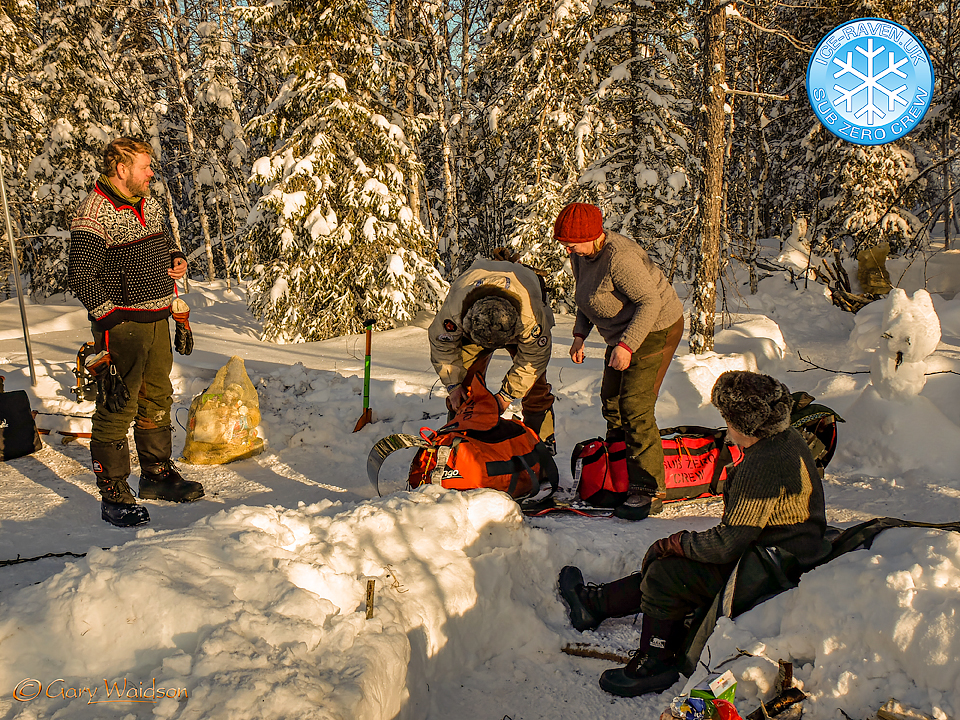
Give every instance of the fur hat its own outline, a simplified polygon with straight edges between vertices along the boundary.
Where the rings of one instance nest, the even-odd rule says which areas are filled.
[[[745,435],[762,439],[776,435],[789,427],[793,402],[788,387],[771,376],[745,371],[727,371],[719,376],[712,390],[711,400],[730,427]]]
[[[462,319],[463,330],[474,342],[488,349],[498,349],[518,341],[522,328],[518,311],[510,301],[502,297],[493,295],[481,298],[472,304]]]
[[[570,243],[581,243],[594,241],[604,232],[602,214],[599,208],[593,205],[584,203],[572,203],[563,208],[555,221],[554,238],[559,241]]]

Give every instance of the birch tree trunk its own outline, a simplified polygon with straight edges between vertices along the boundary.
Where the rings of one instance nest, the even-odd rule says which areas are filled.
[[[704,39],[704,91],[703,95],[705,135],[703,149],[704,185],[701,201],[702,230],[699,245],[693,291],[693,304],[690,321],[690,351],[696,354],[713,351],[716,302],[720,265],[721,216],[725,146],[724,108],[725,102],[725,19],[723,3],[719,0],[707,0]]]
[[[946,201],[943,214],[944,224],[944,250],[951,250],[951,231],[956,218],[955,211],[955,205],[952,188],[952,178],[953,162],[947,162],[943,170],[943,190]],[[944,29],[945,47],[944,67],[954,67],[955,49],[954,41],[956,4],[955,0],[946,0],[946,25]],[[952,147],[952,119],[948,117],[945,122],[943,134],[942,151],[945,156],[950,156]]]
[[[160,174],[159,178],[163,188],[167,201],[168,217],[170,229],[176,247],[183,252],[183,247],[180,233],[179,222],[174,211],[174,204],[172,195],[166,177]],[[189,272],[183,276],[184,289],[185,293],[189,293]]]
[[[441,166],[444,188],[444,210],[439,240],[439,251],[450,269],[455,266],[459,249],[459,239],[457,215],[457,193],[454,172],[456,154],[454,135],[451,125],[451,68],[449,60],[449,46],[441,46],[441,38],[430,17],[423,13],[423,28],[428,40],[433,64],[437,79],[438,96],[435,115],[441,140]],[[437,21],[442,23],[446,13],[440,13]]]
[[[180,57],[182,45],[179,41],[179,35],[173,25],[178,17],[168,0],[163,0],[167,15],[161,19],[172,45],[170,52],[166,53],[171,63],[179,99],[183,108],[185,137],[188,151],[193,193],[195,193],[198,214],[207,257],[208,273],[208,280],[216,279],[209,220],[204,201],[204,194],[200,183],[196,159],[197,155],[197,145],[194,132],[193,105],[186,91],[184,71]]]
[[[227,282],[227,288],[231,290],[230,263],[223,232],[223,219],[219,196],[216,192],[216,188],[214,188],[214,198],[218,223],[218,230],[219,242],[224,263],[225,271],[225,278]]]
[[[231,215],[233,248],[235,260],[239,255],[238,242],[239,226],[238,215],[235,201],[234,200],[233,193],[229,191],[229,185],[228,187],[227,200]],[[236,271],[236,278],[239,285],[242,282],[241,271],[241,264],[239,261],[235,267]],[[227,273],[229,278],[229,267]]]
[[[943,171],[944,183],[943,193],[946,199],[946,203],[943,214],[944,230],[944,250],[951,250],[951,232],[955,217],[955,205],[952,187],[952,162],[948,162],[945,166]],[[946,153],[950,152],[950,144],[952,133],[952,121],[947,119],[945,125],[943,135],[943,148]]]
[[[414,126],[415,111],[414,70],[412,66],[408,64],[405,88],[405,103],[404,114],[407,120],[407,126],[411,131]],[[417,218],[422,218],[423,214],[420,189],[422,178],[410,176],[408,180],[408,204]],[[410,0],[404,3],[404,13],[403,36],[405,40],[410,41],[414,35],[413,30],[414,26]],[[427,225],[433,240],[437,240],[433,232],[432,218],[427,207]],[[419,157],[419,147],[414,148]]]

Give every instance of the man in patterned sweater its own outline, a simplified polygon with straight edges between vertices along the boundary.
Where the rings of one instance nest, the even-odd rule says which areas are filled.
[[[188,271],[184,255],[173,246],[164,228],[160,204],[150,196],[152,146],[129,138],[117,138],[105,147],[101,176],[79,208],[71,226],[68,284],[87,310],[91,321],[96,351],[106,350],[130,397],[120,409],[109,407],[99,392],[90,445],[92,461],[102,499],[102,519],[121,528],[149,522],[147,509],[138,504],[127,481],[131,468],[127,431],[135,420],[134,434],[141,470],[139,497],[177,502],[193,501],[203,496],[202,484],[184,479],[171,462],[172,354],[168,323],[176,281]]]
[[[744,450],[743,458],[730,472],[723,491],[724,511],[719,525],[701,532],[681,531],[654,543],[645,555],[640,572],[601,586],[585,586],[579,569],[568,565],[560,572],[560,592],[569,605],[572,623],[579,630],[594,629],[606,618],[644,613],[639,650],[629,665],[604,672],[599,683],[604,690],[624,697],[664,691],[679,679],[680,652],[686,635],[685,618],[699,609],[709,607],[750,545],[777,548],[782,558],[795,559],[799,566],[811,567],[827,555],[831,546],[824,538],[826,527],[824,496],[819,471],[804,438],[790,424],[792,399],[786,386],[770,376],[741,371],[724,372],[713,386],[712,401],[728,425],[728,437]]]

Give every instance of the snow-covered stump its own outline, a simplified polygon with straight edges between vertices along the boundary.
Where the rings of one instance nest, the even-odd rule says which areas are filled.
[[[941,338],[940,322],[929,294],[926,290],[918,289],[911,298],[902,289],[894,288],[886,298],[879,345],[871,366],[871,380],[881,397],[891,400],[901,400],[918,396],[925,385],[926,358],[936,350]]]
[[[921,395],[926,381],[927,359],[937,348],[941,335],[940,323],[929,293],[921,288],[911,297],[901,289],[894,288],[886,299],[866,308],[857,316],[857,326],[851,335],[851,346],[866,350],[875,347],[870,372],[871,381],[844,415],[846,422],[837,458],[842,463],[855,455],[858,470],[868,475],[881,474],[891,478],[893,483],[909,480],[917,468],[925,468],[935,476],[940,473],[954,473],[960,461],[960,428],[943,414],[931,400]],[[931,421],[938,427],[938,433],[930,434]]]

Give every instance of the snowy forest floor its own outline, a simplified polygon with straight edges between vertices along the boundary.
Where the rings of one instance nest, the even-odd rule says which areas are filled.
[[[194,282],[188,295],[197,348],[190,357],[174,356],[175,452],[182,447],[188,406],[232,355],[242,357],[259,394],[265,452],[254,458],[222,466],[179,465],[184,475],[205,485],[205,499],[185,506],[147,501],[153,522],[139,533],[103,524],[86,440],[61,443],[56,430],[89,431],[91,405],[70,399],[77,348],[90,337],[85,311],[70,297],[26,307],[38,383],[31,386],[16,299],[0,303],[0,367],[8,390],[27,389],[40,426],[50,430],[39,453],[0,466],[0,560],[104,548],[84,558],[56,557],[0,567],[0,717],[99,717],[97,705],[82,708],[65,698],[14,702],[10,691],[24,677],[66,677],[91,683],[123,673],[174,678],[190,690],[190,700],[117,708],[117,717],[268,717],[447,718],[656,717],[681,684],[665,697],[619,700],[600,692],[595,679],[611,663],[564,656],[558,646],[584,638],[571,629],[554,587],[561,565],[579,564],[589,580],[602,582],[633,571],[651,541],[680,529],[705,530],[720,516],[718,501],[669,506],[664,515],[641,522],[563,517],[519,520],[494,492],[453,500],[444,492],[401,493],[410,451],[395,454],[385,466],[380,500],[366,480],[365,457],[380,436],[442,425],[443,395],[427,353],[427,318],[374,336],[371,402],[376,422],[353,434],[361,409],[363,336],[296,345],[263,344],[238,287]],[[879,327],[882,302],[854,316],[832,306],[822,286],[797,287],[779,273],[762,281],[759,295],[730,298],[713,354],[690,356],[683,342],[664,384],[657,412],[659,425],[724,424],[708,400],[713,381],[723,370],[749,368],[776,375],[793,390],[805,390],[841,414],[840,447],[824,479],[829,523],[841,526],[880,515],[943,523],[960,518],[960,300],[960,261],[951,253],[923,270],[936,281],[934,302],[943,331],[922,394],[906,402],[885,401],[869,388],[871,351],[851,340]],[[714,659],[748,646],[793,657],[811,700],[808,717],[835,718],[837,708],[863,719],[892,693],[939,718],[960,713],[960,631],[950,610],[960,599],[960,543],[910,531],[890,531],[888,562],[903,561],[874,583],[868,561],[823,573],[815,604],[796,590],[721,628],[710,643]],[[242,543],[264,563],[278,550],[264,540],[242,540],[252,528],[269,535],[279,522],[277,546],[294,553],[313,537],[313,568],[338,567],[336,574],[298,585],[327,603],[312,627],[306,659],[278,659],[288,640],[269,637],[285,590],[266,567],[264,587],[243,589]],[[549,379],[557,396],[558,467],[569,483],[569,453],[577,441],[603,433],[597,396],[604,351],[597,336],[587,341],[588,361],[577,367],[566,356],[573,318],[559,315]],[[346,576],[383,578],[385,568],[372,566],[360,532],[343,541],[359,559],[351,566],[325,538],[361,528],[374,515],[383,529],[370,542],[406,546],[404,553],[380,547],[397,580],[446,608],[422,614],[419,636],[401,606],[386,608],[378,641],[355,618],[354,593],[341,587]],[[156,636],[126,628],[115,635],[124,648],[68,636],[77,617],[67,589],[86,588],[84,612],[109,618],[110,607],[150,605],[158,583],[177,606],[161,607],[161,613],[183,614],[176,629]],[[140,577],[154,547],[179,568],[193,567],[190,548],[201,541],[225,560],[209,577],[223,580],[259,619],[221,619],[206,595],[205,577],[170,570],[170,581]],[[246,638],[261,632],[273,649],[255,655],[274,669],[290,664],[299,680],[267,674],[257,689],[254,675],[228,674],[228,660],[207,647],[219,630],[244,624]],[[947,597],[911,608],[912,623],[940,628],[912,643],[870,639],[901,632],[903,572],[917,589],[924,571]],[[769,669],[744,659],[735,663],[745,715],[770,688]],[[436,541],[435,554],[458,556],[437,568],[432,592],[410,581],[409,557],[434,562],[424,545]],[[625,651],[635,646],[639,626],[624,620],[603,625],[592,639]],[[316,688],[305,680],[320,650],[336,680]],[[228,697],[255,701],[276,697],[277,707],[225,708]],[[910,293],[919,285],[917,268],[891,268]],[[494,386],[510,362],[501,352],[487,374]],[[866,636],[858,643],[840,637],[845,623]],[[129,578],[123,601],[117,600],[118,575]],[[397,651],[394,630],[409,638]],[[365,641],[368,654],[350,655]]]

